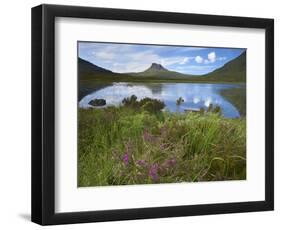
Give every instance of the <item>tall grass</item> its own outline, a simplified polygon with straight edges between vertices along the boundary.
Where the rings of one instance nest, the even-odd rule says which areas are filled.
[[[246,179],[246,124],[245,119],[227,119],[213,112],[203,114],[195,113],[182,114],[163,112],[151,112],[127,106],[120,107],[110,107],[102,109],[79,109],[78,168],[78,186],[94,186],[140,184],[208,181],[239,180]]]

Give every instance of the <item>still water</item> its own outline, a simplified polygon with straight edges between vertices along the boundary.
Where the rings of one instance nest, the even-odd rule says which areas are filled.
[[[87,103],[94,99],[105,99],[107,106],[111,105],[118,106],[122,104],[122,100],[126,97],[130,97],[132,95],[136,95],[139,100],[146,97],[158,99],[164,102],[166,106],[165,109],[171,112],[182,112],[193,109],[207,108],[211,104],[221,106],[223,116],[230,118],[241,117],[236,107],[220,94],[221,91],[237,87],[241,87],[246,89],[245,85],[227,84],[216,84],[194,83],[122,83],[114,83],[111,85],[93,92],[82,98],[79,103],[79,107],[87,108],[88,107],[93,107]],[[181,96],[185,101],[180,105],[176,105],[176,101]]]

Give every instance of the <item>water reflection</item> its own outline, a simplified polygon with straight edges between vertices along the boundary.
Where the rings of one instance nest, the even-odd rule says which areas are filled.
[[[92,107],[87,103],[96,98],[101,98],[106,99],[107,105],[119,106],[122,102],[123,98],[135,95],[140,99],[147,97],[163,100],[166,105],[165,109],[174,112],[183,112],[188,109],[198,109],[202,107],[207,108],[211,104],[220,106],[222,110],[222,114],[226,117],[232,118],[240,116],[239,111],[228,101],[220,95],[220,91],[228,88],[239,87],[244,87],[230,84],[212,84],[190,83],[150,83],[146,84],[134,83],[114,83],[114,84],[105,88],[96,91],[84,97],[79,103],[79,107]],[[180,97],[182,97],[184,101],[181,105],[176,105],[176,100]]]

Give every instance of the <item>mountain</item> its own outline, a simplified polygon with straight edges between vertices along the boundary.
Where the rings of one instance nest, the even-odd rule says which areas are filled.
[[[202,76],[198,78],[198,80],[203,79],[208,81],[227,82],[246,82],[246,51],[244,51],[241,55],[234,59],[230,61],[220,68],[217,69],[212,72]]]
[[[100,73],[112,73],[112,71],[108,70],[93,64],[92,63],[85,60],[81,58],[78,58],[78,71],[80,76],[86,74],[92,74],[97,72]]]
[[[171,71],[165,68],[160,64],[154,63],[152,63],[150,67],[144,71],[143,72],[133,73],[128,73],[128,75],[139,77],[144,77],[159,78],[163,78],[176,79],[178,78],[183,79],[184,77],[188,77],[192,75],[188,75],[184,74],[174,71]]]
[[[165,68],[160,64],[154,63],[152,63],[150,67],[144,71],[143,72],[133,73],[127,73],[127,75],[129,75],[137,77],[146,77],[155,78],[159,79],[159,78],[163,79],[167,78],[168,79],[183,79],[187,77],[191,77],[193,75],[188,75],[180,73],[175,71],[171,71]]]
[[[169,71],[160,64],[154,63],[152,63],[150,67],[146,70],[146,72],[150,72],[165,71]]]

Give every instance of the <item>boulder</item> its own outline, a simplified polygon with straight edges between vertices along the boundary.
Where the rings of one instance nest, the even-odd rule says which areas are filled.
[[[95,100],[91,100],[88,104],[94,106],[102,106],[106,105],[106,100],[104,99],[93,99]]]

